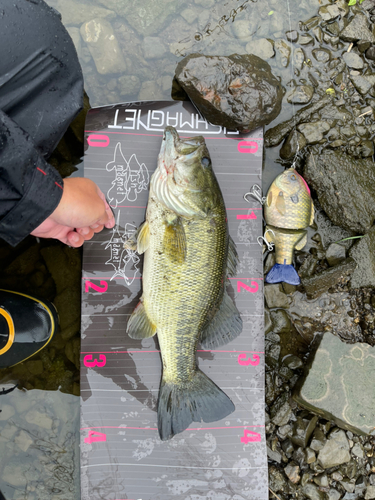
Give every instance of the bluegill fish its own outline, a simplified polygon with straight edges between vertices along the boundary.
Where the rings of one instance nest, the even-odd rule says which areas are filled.
[[[127,332],[131,338],[140,339],[150,337],[157,333],[162,360],[163,369],[158,402],[158,427],[160,438],[166,440],[183,431],[193,422],[212,422],[224,418],[234,411],[234,405],[227,395],[197,367],[196,352],[198,342],[208,350],[225,344],[240,334],[243,328],[240,314],[226,290],[227,276],[235,275],[238,258],[235,245],[228,232],[225,206],[221,191],[212,168],[210,157],[203,137],[181,139],[174,127],[166,127],[156,169],[152,177],[145,223],[140,227],[134,241],[126,243],[128,249],[135,245],[139,254],[144,253],[143,280],[142,296],[127,325]]]
[[[314,222],[314,207],[311,199],[310,190],[306,182],[293,168],[289,168],[275,178],[268,191],[264,208],[264,214],[266,222],[266,239],[275,244],[276,258],[276,263],[267,275],[265,281],[269,283],[275,283],[284,282],[296,285],[300,284],[300,279],[292,264],[293,260],[293,251],[302,249],[307,242],[307,227]]]

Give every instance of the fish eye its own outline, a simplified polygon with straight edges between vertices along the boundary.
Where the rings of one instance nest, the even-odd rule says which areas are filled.
[[[292,173],[291,178],[292,180],[296,180],[296,176],[293,174]]]
[[[207,167],[211,164],[209,163],[211,163],[209,158],[207,157],[203,157],[201,160],[201,162],[202,166]]]

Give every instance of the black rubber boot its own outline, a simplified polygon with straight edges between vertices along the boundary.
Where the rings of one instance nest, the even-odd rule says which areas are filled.
[[[58,325],[58,317],[57,312],[53,304],[48,301],[39,299],[25,294],[4,290],[0,290],[0,368],[4,368],[12,366],[24,361],[38,352],[49,343]]]

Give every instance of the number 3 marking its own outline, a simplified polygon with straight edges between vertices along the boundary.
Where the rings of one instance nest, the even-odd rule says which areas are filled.
[[[250,366],[248,365],[256,366],[259,364],[260,360],[259,356],[256,354],[253,355],[254,359],[253,361],[251,358],[252,355],[249,356],[248,359],[244,359],[248,356],[246,355],[248,354],[242,353],[238,355],[238,363],[243,366]]]
[[[94,366],[102,367],[106,365],[106,356],[102,354],[99,355],[99,362],[97,359],[93,359],[92,355],[91,354],[84,356],[83,362],[86,367],[96,367]]]
[[[85,292],[89,292],[90,287],[91,288],[96,291],[100,293],[103,293],[107,291],[108,287],[108,283],[105,281],[101,280],[99,284],[103,287],[102,288],[98,285],[95,284],[90,281],[86,281],[85,286]]]

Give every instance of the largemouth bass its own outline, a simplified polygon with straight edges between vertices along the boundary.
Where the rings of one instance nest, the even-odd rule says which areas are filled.
[[[309,188],[306,182],[293,168],[289,168],[275,178],[268,191],[264,208],[264,214],[266,222],[266,239],[275,244],[276,258],[276,263],[267,275],[265,281],[269,283],[275,283],[284,282],[296,285],[300,284],[300,279],[292,264],[294,249],[300,250],[307,244],[307,227],[314,222],[314,208]]]
[[[127,325],[127,332],[131,338],[140,339],[150,337],[157,332],[163,367],[158,403],[158,427],[160,438],[166,440],[183,431],[193,422],[212,422],[224,418],[234,411],[234,405],[227,395],[197,367],[196,352],[198,341],[205,348],[210,349],[226,344],[242,332],[242,322],[239,312],[226,291],[227,277],[235,274],[238,259],[235,245],[228,232],[225,206],[221,191],[212,168],[209,154],[203,137],[181,139],[173,127],[166,127],[156,169],[152,177],[145,222],[136,233],[134,240],[126,243],[127,248],[136,248],[139,253],[144,255],[142,296]]]

